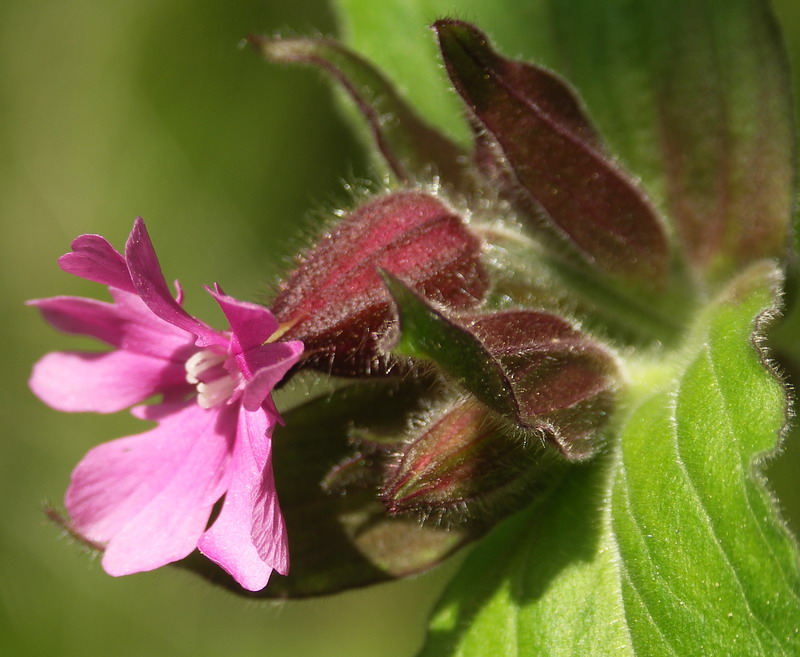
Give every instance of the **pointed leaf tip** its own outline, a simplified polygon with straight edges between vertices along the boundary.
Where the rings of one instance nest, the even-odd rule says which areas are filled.
[[[532,495],[563,475],[565,463],[557,459],[555,450],[545,448],[540,442],[519,440],[508,426],[472,397],[461,397],[444,403],[413,421],[406,440],[395,448],[395,456],[386,464],[380,496],[391,514],[413,513],[456,525],[478,521],[496,522],[509,513],[530,502]]]
[[[468,190],[473,185],[465,167],[466,154],[445,136],[423,121],[398,93],[386,77],[365,59],[334,40],[309,38],[283,39],[251,35],[247,39],[248,43],[270,61],[311,65],[327,73],[347,94],[366,121],[375,144],[393,175],[402,182],[411,182],[437,175],[442,182],[461,190]]]
[[[476,337],[464,329],[433,307],[389,272],[382,271],[382,277],[398,310],[399,324],[390,344],[383,344],[384,348],[400,355],[434,362],[488,407],[507,417],[519,417],[519,411],[510,382],[498,364]]]
[[[649,203],[631,182],[599,150],[593,131],[568,87],[554,75],[527,64],[506,59],[495,53],[484,34],[468,23],[452,20],[440,20],[434,24],[447,71],[457,91],[501,152],[496,166],[503,167],[532,214],[542,208],[552,223],[551,228],[597,267],[612,274],[635,277],[649,283],[662,281],[666,275],[669,255],[667,238],[659,218]]]

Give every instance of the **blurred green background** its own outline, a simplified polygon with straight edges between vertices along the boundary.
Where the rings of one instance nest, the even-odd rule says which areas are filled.
[[[0,493],[4,515],[0,530],[0,654],[9,656],[192,655],[340,657],[412,655],[422,638],[423,620],[447,576],[448,567],[415,580],[322,600],[285,604],[246,602],[175,569],[114,580],[46,520],[39,508],[47,500],[59,504],[73,466],[91,445],[142,430],[127,416],[62,415],[47,408],[29,393],[25,384],[32,363],[47,350],[80,348],[80,341],[55,333],[23,305],[24,299],[61,294],[97,296],[101,288],[62,273],[55,262],[78,233],[100,232],[121,248],[136,214],[145,217],[169,279],[179,277],[187,290],[189,311],[223,325],[200,285],[219,280],[231,295],[256,300],[298,243],[311,211],[348,203],[343,183],[368,174],[365,159],[336,109],[331,93],[312,71],[272,67],[236,45],[247,32],[336,33],[332,10],[321,0],[243,0],[208,2],[173,0],[102,3],[97,0],[4,0],[0,5],[0,215],[2,219],[3,427],[0,445]],[[792,446],[772,468],[786,509],[799,518],[796,482],[800,451]],[[795,67],[800,70],[800,5],[794,0],[776,2]]]

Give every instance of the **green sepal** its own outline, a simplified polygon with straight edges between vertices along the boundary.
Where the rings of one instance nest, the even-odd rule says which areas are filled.
[[[381,270],[381,275],[397,307],[399,319],[398,329],[391,334],[383,346],[394,354],[433,362],[488,407],[504,416],[518,418],[519,411],[509,379],[496,361],[476,337],[456,324],[411,290],[398,279],[385,270]]]

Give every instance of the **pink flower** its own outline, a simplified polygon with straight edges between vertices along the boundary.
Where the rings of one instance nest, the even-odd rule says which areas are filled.
[[[147,432],[106,443],[90,450],[74,470],[64,501],[74,529],[87,540],[105,546],[102,565],[113,576],[150,570],[184,558],[196,548],[227,571],[247,590],[263,589],[273,569],[285,575],[289,564],[286,530],[278,503],[271,462],[271,434],[280,417],[269,394],[302,354],[302,342],[269,342],[280,326],[267,308],[227,297],[217,285],[210,291],[230,323],[230,331],[217,332],[182,309],[182,292],[176,281],[177,299],[171,295],[143,221],[137,218],[122,257],[101,235],[81,235],[58,263],[65,271],[107,285],[114,303],[74,297],[58,297],[30,301],[54,327],[66,332],[89,335],[116,348],[104,353],[56,352],[48,354],[36,364],[29,384],[36,395],[52,407],[66,411],[116,412],[160,393],[161,403],[133,408],[135,416],[157,421],[157,426]],[[207,529],[212,508],[225,495],[217,520]]]

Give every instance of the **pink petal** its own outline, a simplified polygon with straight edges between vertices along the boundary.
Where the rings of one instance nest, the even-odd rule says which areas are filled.
[[[252,531],[252,540],[261,558],[281,575],[288,575],[289,567],[288,536],[278,500],[272,464],[270,442],[270,451],[262,475],[255,502],[253,506]]]
[[[203,323],[188,314],[172,296],[162,273],[158,259],[142,218],[137,218],[126,245],[125,256],[132,281],[137,293],[154,314],[170,324],[197,335],[200,339],[197,343],[204,346],[214,344],[228,345],[226,340]]]
[[[277,321],[272,314],[266,307],[251,303],[238,300],[224,294],[217,285],[215,290],[208,290],[219,304],[229,322],[232,334],[231,347],[232,353],[238,353],[261,345],[276,332],[279,326]]]
[[[198,544],[200,551],[231,574],[243,588],[254,591],[262,589],[266,586],[273,569],[285,575],[288,571],[288,541],[285,525],[279,508],[272,474],[270,437],[272,425],[263,410],[252,413],[240,411],[235,450],[229,467],[230,477],[227,491],[221,512],[210,529],[204,533]],[[269,483],[265,486],[265,476]]]
[[[88,540],[107,545],[102,563],[108,573],[115,576],[154,569],[183,558],[192,552],[205,528],[213,506],[223,493],[227,483],[226,469],[236,429],[236,407],[204,410],[191,401],[164,418],[156,428],[145,433],[113,441],[93,448],[75,468],[65,500],[74,528]]]
[[[175,297],[176,303],[180,306],[182,306],[184,301],[184,291],[178,279],[173,280],[173,285],[176,291]]]
[[[92,299],[73,297],[61,296],[52,298],[28,300],[25,304],[37,307],[46,321],[59,330],[68,333],[87,335],[117,347],[120,345],[122,321],[114,305]]]
[[[63,255],[59,260],[59,264],[64,271],[102,284],[129,291],[135,291],[125,261],[119,252],[101,235],[88,234],[77,237],[72,243],[72,252]]]
[[[111,289],[115,304],[75,297],[58,297],[32,300],[27,303],[38,308],[46,320],[56,328],[68,333],[88,335],[119,348],[166,359],[186,360],[190,354],[185,353],[195,340],[194,335],[176,327],[155,316],[137,295],[117,289]]]
[[[46,355],[35,364],[29,383],[31,389],[40,399],[55,409],[64,411],[109,413],[118,411],[140,402],[154,394],[180,386],[188,392],[190,388],[185,380],[185,371],[182,364],[169,362],[162,359],[117,350],[104,353],[55,352]]]
[[[176,394],[168,393],[163,395],[163,399],[159,403],[151,404],[143,404],[135,406],[130,409],[130,413],[135,417],[142,420],[146,420],[158,423],[166,417],[176,412],[176,409],[182,408],[187,402],[187,396],[184,390],[183,394]]]
[[[196,349],[192,348],[187,354],[187,348],[195,342],[195,334],[186,331],[156,316],[141,299],[137,294],[132,294],[112,289],[111,293],[116,303],[116,311],[123,322],[120,344],[121,348],[139,353],[177,360],[185,361]]]
[[[285,423],[278,410],[272,397],[268,396],[263,400],[261,407],[267,414],[270,419],[281,426],[285,426]]]
[[[252,377],[246,384],[243,395],[242,404],[247,411],[254,411],[259,408],[274,388],[283,378],[288,371],[299,359],[303,351],[303,344],[299,341],[292,341],[268,344],[248,351],[236,357],[243,372],[248,373],[251,367],[258,367]]]

